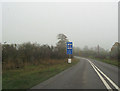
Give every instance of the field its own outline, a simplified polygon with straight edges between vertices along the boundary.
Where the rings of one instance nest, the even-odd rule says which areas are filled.
[[[3,88],[4,89],[27,89],[32,87],[46,80],[62,71],[74,65],[78,62],[78,59],[72,59],[72,63],[70,64],[67,63],[67,59],[63,59],[65,60],[51,60],[43,61],[43,63],[39,65],[35,66],[37,65],[28,65],[22,69],[7,70],[3,70],[3,76],[2,80],[3,86],[2,84]]]

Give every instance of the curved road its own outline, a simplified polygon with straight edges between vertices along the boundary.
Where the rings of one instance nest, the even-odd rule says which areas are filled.
[[[75,57],[81,60],[77,63],[77,64],[66,70],[49,79],[48,80],[43,82],[43,83],[38,84],[38,85],[33,87],[32,89],[118,89],[120,91],[118,87],[119,84],[118,79],[118,68],[112,65],[90,59],[80,58],[82,57]]]

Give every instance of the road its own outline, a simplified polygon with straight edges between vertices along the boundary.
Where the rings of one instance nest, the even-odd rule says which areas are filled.
[[[118,68],[115,66],[98,61],[97,61],[90,59],[83,58],[79,57],[76,57],[81,60],[75,65],[68,69],[62,72],[42,83],[38,84],[38,85],[33,87],[32,89],[118,89],[120,91],[118,85],[119,85],[118,78]]]

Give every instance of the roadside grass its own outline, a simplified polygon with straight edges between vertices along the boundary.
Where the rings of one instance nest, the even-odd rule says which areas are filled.
[[[41,64],[37,65],[29,65],[27,66],[23,69],[6,70],[3,70],[2,79],[2,87],[3,85],[2,89],[28,89],[48,79],[53,76],[54,76],[64,70],[74,65],[79,62],[78,59],[72,59],[72,63],[70,64],[67,63],[67,59],[63,59],[65,60],[51,60],[45,61]]]
[[[120,67],[120,62],[118,60],[110,59],[103,59],[90,57],[88,58],[94,59],[98,61],[101,61],[115,66]]]

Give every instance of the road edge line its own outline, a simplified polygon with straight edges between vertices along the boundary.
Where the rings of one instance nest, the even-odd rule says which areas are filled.
[[[112,89],[104,79],[94,66],[91,62],[91,61],[88,60],[91,65],[99,77],[102,81],[106,88],[111,91]]]
[[[107,78],[108,81],[119,91],[120,91],[120,89],[109,77],[105,74],[96,66],[91,62],[100,73]]]

